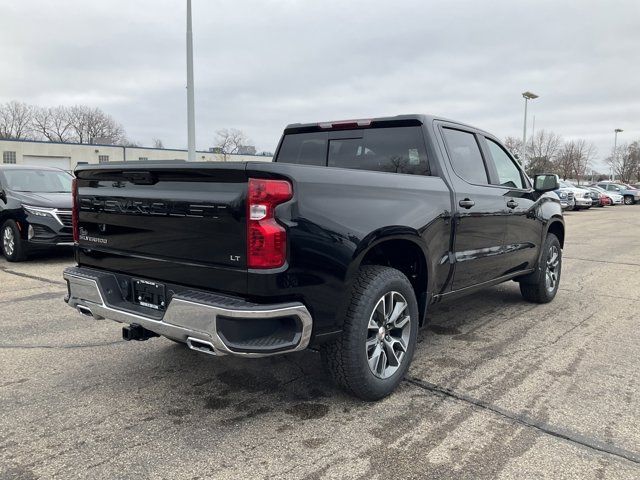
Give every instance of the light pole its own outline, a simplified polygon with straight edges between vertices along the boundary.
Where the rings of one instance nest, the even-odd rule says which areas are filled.
[[[186,36],[187,50],[187,104],[188,138],[188,161],[195,161],[195,125],[194,102],[194,89],[193,66],[193,50],[192,29],[191,0],[187,0],[187,32]]]
[[[623,129],[616,128],[614,131],[614,143],[613,158],[613,162],[614,166],[617,158],[617,134],[623,132]],[[614,180],[613,175],[612,176],[611,180]],[[613,172],[613,167],[612,169],[612,174]]]
[[[539,96],[529,91],[527,91],[522,93],[523,98],[525,99],[524,118],[523,132],[522,151],[522,163],[523,167],[526,167],[526,141],[527,119],[527,111],[528,101],[538,98]]]

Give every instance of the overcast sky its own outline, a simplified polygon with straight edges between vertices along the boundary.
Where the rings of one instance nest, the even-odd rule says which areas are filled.
[[[197,145],[200,150],[213,145],[216,129],[231,127],[244,130],[259,150],[274,150],[283,127],[288,123],[413,113],[433,113],[476,125],[501,137],[522,135],[524,90],[530,90],[541,96],[530,105],[530,125],[535,114],[535,129],[551,129],[566,138],[585,138],[595,143],[601,159],[612,149],[614,127],[624,129],[619,142],[640,139],[640,1],[479,1],[227,0],[193,0]],[[156,136],[168,147],[186,147],[185,4],[183,0],[148,0],[70,1],[0,0],[0,103],[12,99],[43,105],[82,103],[101,107],[123,124],[130,138],[148,146]]]

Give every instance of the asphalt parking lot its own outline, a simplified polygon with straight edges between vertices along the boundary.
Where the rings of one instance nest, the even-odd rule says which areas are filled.
[[[457,304],[441,304],[431,309],[432,325],[422,330],[410,374],[396,394],[379,403],[364,403],[344,395],[330,384],[314,351],[263,360],[208,357],[163,339],[140,342],[121,342],[118,323],[85,319],[63,304],[62,268],[73,263],[70,256],[52,255],[19,264],[0,263],[0,478],[540,478],[621,479],[640,478],[640,205],[568,213],[561,288],[555,301],[547,306],[524,303],[514,282],[486,290]]]

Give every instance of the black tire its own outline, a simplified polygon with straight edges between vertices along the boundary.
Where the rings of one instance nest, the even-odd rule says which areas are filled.
[[[530,302],[541,303],[548,303],[552,301],[557,293],[561,277],[562,257],[562,249],[558,239],[554,234],[549,233],[543,245],[543,250],[538,267],[535,272],[520,280],[520,288],[523,298]],[[553,252],[557,253],[557,263],[553,259]],[[553,280],[548,282],[548,273]],[[553,283],[551,289],[549,283]],[[555,263],[553,268],[550,266]]]
[[[629,195],[625,195],[627,196],[624,196],[624,204],[627,205],[631,205],[634,203],[634,199],[633,196]]]
[[[413,287],[405,275],[396,269],[382,266],[364,266],[360,270],[353,287],[351,301],[345,318],[341,337],[337,341],[321,346],[321,353],[323,362],[334,381],[348,392],[364,400],[373,401],[386,397],[394,391],[405,375],[413,356],[415,348],[418,328],[418,308]],[[390,298],[391,309],[395,302],[406,306],[393,325],[406,322],[406,316],[401,316],[407,311],[409,316],[408,325],[393,329],[388,322],[391,317],[381,313],[385,304],[380,307],[383,298]],[[391,355],[400,357],[398,365],[392,365]],[[401,345],[407,348],[403,354],[400,348],[397,352],[394,347]],[[401,332],[404,339],[401,343],[396,342]],[[376,322],[382,326],[378,329],[371,326]],[[390,364],[388,370],[383,367],[386,363]]]
[[[16,223],[12,220],[7,220],[0,230],[0,246],[5,257],[10,262],[18,262],[26,259],[25,247]]]

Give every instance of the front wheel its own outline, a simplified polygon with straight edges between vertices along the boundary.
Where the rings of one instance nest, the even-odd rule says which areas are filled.
[[[11,262],[23,261],[26,257],[22,240],[16,222],[12,220],[7,220],[2,227],[0,234],[1,243],[2,247],[2,251],[7,260]]]
[[[533,273],[520,281],[520,288],[522,296],[529,301],[537,303],[548,303],[552,301],[556,295],[559,287],[561,273],[562,259],[562,251],[560,243],[557,237],[553,234],[549,232],[543,246],[543,250],[537,270]]]
[[[350,393],[365,400],[377,400],[389,395],[395,390],[407,371],[415,349],[418,326],[418,308],[413,288],[406,276],[396,269],[380,266],[366,266],[361,268],[353,287],[351,300],[344,323],[342,336],[337,341],[323,346],[321,352],[323,361],[332,378],[342,387]]]

